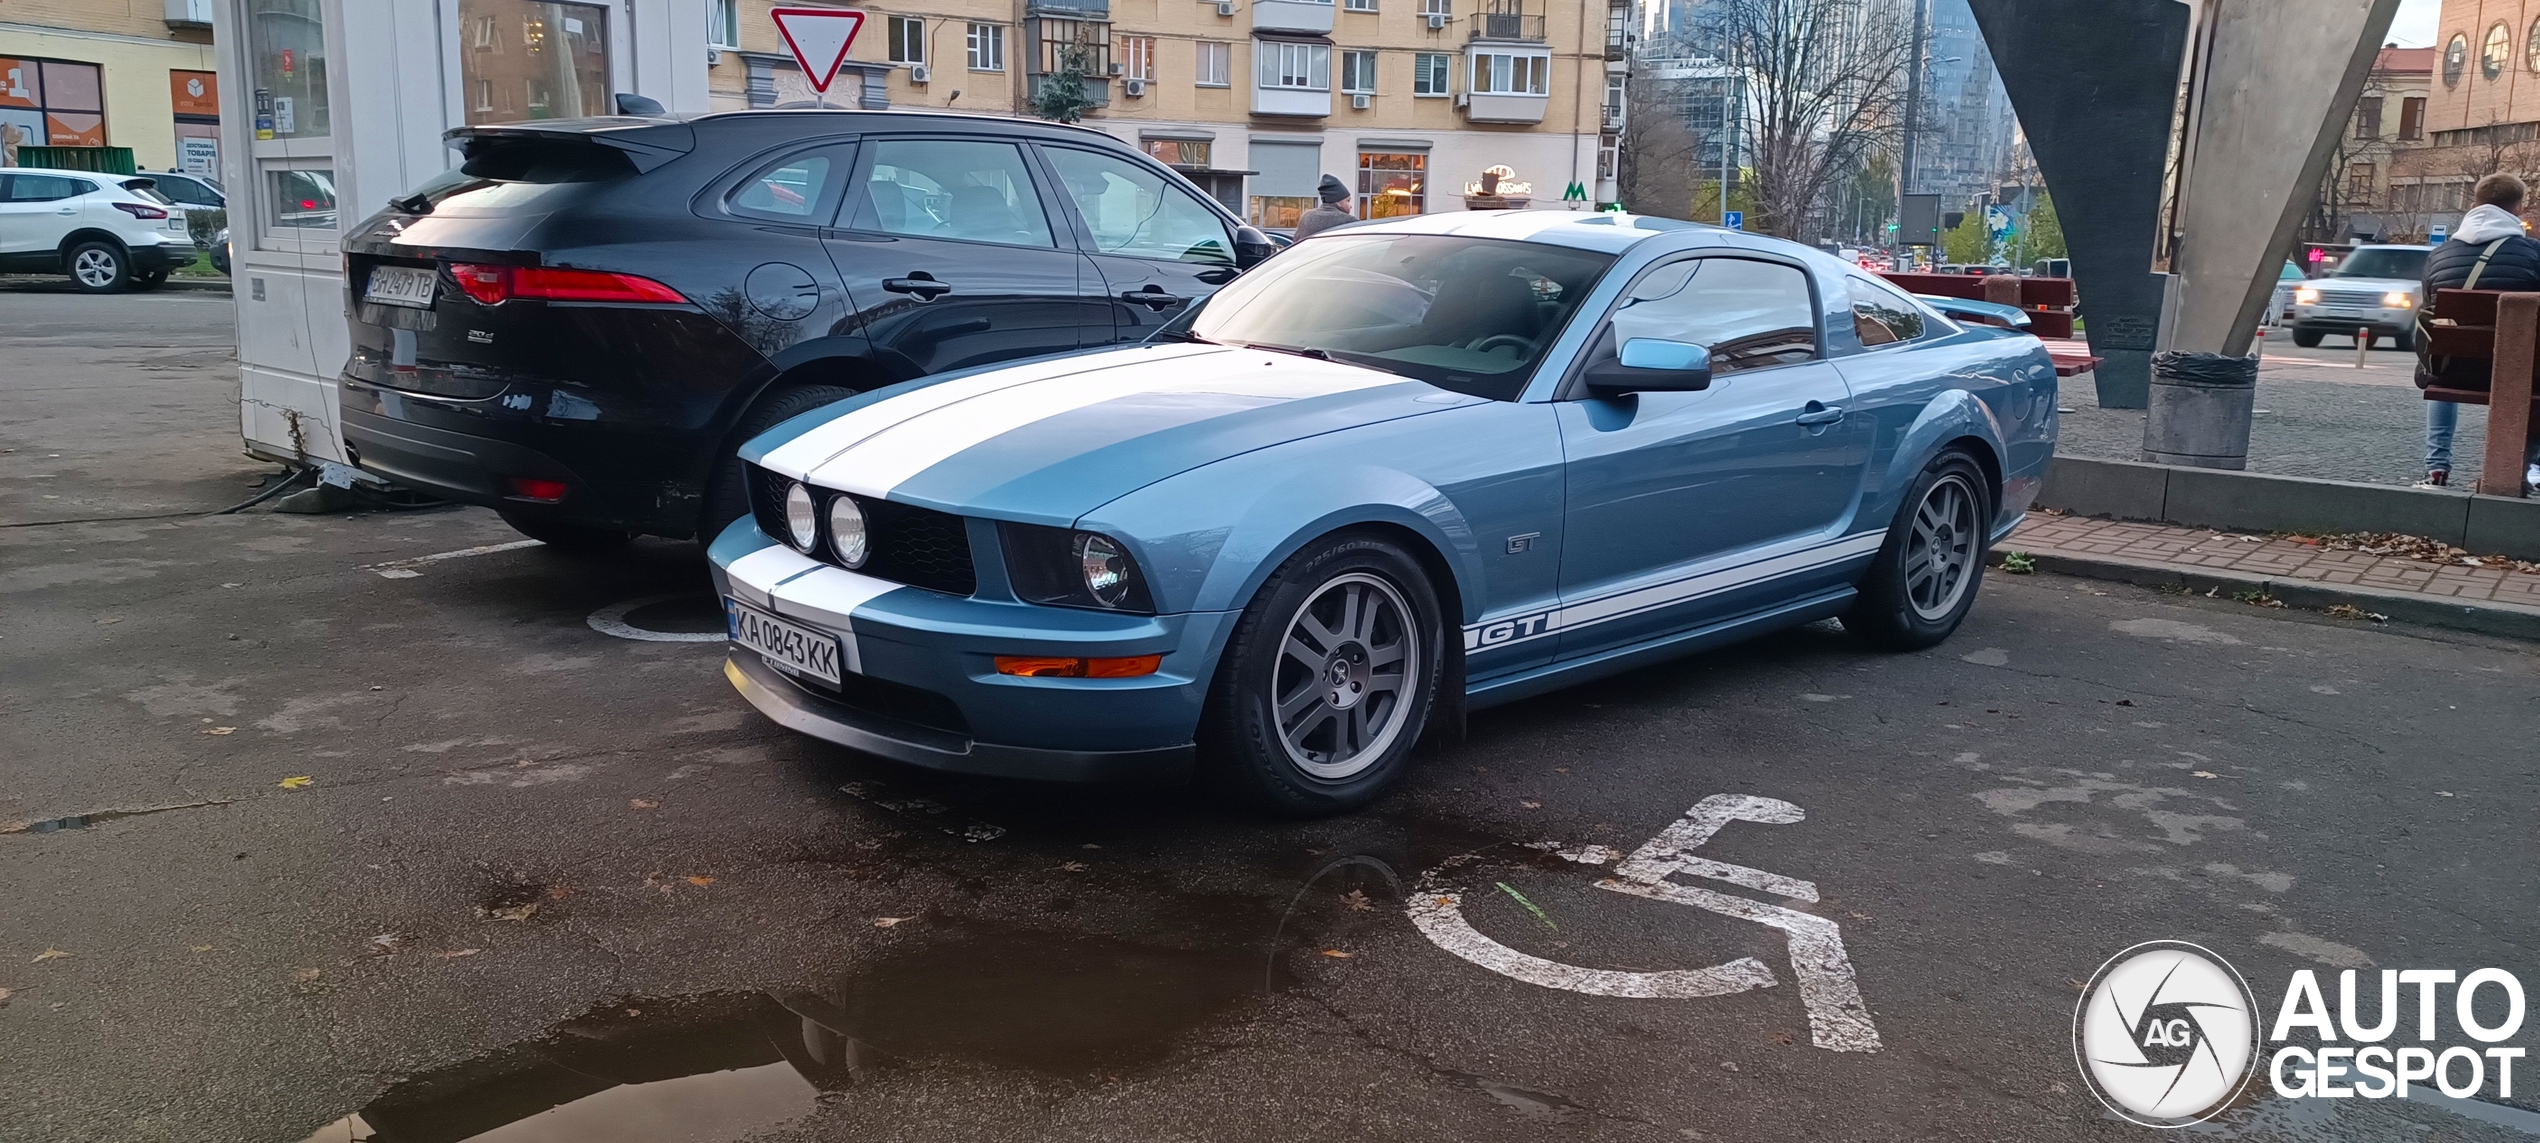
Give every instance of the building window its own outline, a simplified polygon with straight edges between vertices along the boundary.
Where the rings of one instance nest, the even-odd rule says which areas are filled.
[[[1038,62],[1035,74],[1045,76],[1074,68],[1094,82],[1101,83],[1110,74],[1112,43],[1111,25],[1106,21],[1082,20],[1070,18],[1041,17],[1034,20],[1028,43],[1035,44]]]
[[[1446,53],[1415,53],[1413,95],[1439,97],[1450,94],[1450,55]]]
[[[2467,42],[2464,35],[2457,33],[2446,43],[2441,68],[2443,83],[2448,88],[2457,87],[2465,67],[2467,55]]]
[[[1600,180],[1613,179],[1617,177],[1619,136],[1608,134],[1600,136],[1597,163],[1597,175]]]
[[[1291,229],[1297,225],[1303,212],[1314,207],[1316,200],[1313,196],[1266,196],[1256,195],[1250,197],[1249,220],[1254,226],[1273,229]]]
[[[1343,7],[1347,11],[1370,12],[1377,11],[1377,0],[1344,0]]]
[[[17,128],[18,141],[27,146],[61,146],[102,147],[108,143],[102,111],[102,70],[98,64],[24,58],[0,58],[0,124]]]
[[[1155,75],[1154,60],[1156,45],[1156,37],[1141,35],[1120,36],[1118,49],[1123,78],[1152,81]]]
[[[905,64],[921,64],[926,62],[925,20],[918,17],[894,15],[887,19],[887,49],[889,62]]]
[[[2499,79],[2511,50],[2511,37],[2509,29],[2504,23],[2500,22],[2491,27],[2485,38],[2480,57],[2481,74],[2489,80]]]
[[[260,141],[331,135],[324,41],[319,0],[252,0],[246,6],[254,138]]]
[[[2383,100],[2376,96],[2368,96],[2359,102],[2354,119],[2354,138],[2361,140],[2375,140],[2380,137]]]
[[[1330,46],[1267,40],[1257,42],[1256,77],[1258,86],[1265,89],[1329,91]]]
[[[1001,72],[1005,70],[1005,26],[986,23],[972,23],[968,25],[967,42],[969,70],[983,72]]]
[[[1170,166],[1194,168],[1204,170],[1211,166],[1212,144],[1210,140],[1147,139],[1144,147],[1150,156]]]
[[[1512,94],[1545,95],[1548,89],[1548,56],[1493,53],[1475,53],[1472,57],[1472,70],[1468,90],[1476,94]]]
[[[1604,125],[1609,128],[1621,128],[1624,119],[1626,76],[1619,74],[1608,74],[1602,111]]]
[[[1354,94],[1374,94],[1376,90],[1377,53],[1373,51],[1344,51],[1342,58],[1342,91]]]
[[[1379,152],[1360,152],[1358,160],[1357,214],[1362,219],[1417,215],[1424,210],[1426,155],[1421,153]]]
[[[2424,122],[2427,99],[2423,97],[2408,97],[2402,100],[2402,111],[2398,138],[2404,141],[2418,141],[2424,138]]]
[[[2358,162],[2349,165],[2349,200],[2351,205],[2366,205],[2372,201],[2375,187],[2376,163]]]
[[[1231,45],[1227,43],[1202,41],[1196,45],[1195,85],[1202,87],[1230,87]]]
[[[739,0],[708,0],[708,45],[717,49],[736,50],[739,46]]]
[[[539,2],[532,0],[458,0],[462,25],[479,29],[492,22],[493,34],[476,37],[482,45],[462,53],[462,90],[478,90],[480,107],[471,107],[466,116],[468,124],[609,115],[610,64],[605,7],[595,4]],[[518,51],[511,51],[506,33],[517,36]]]
[[[1421,15],[1426,16],[1452,17],[1452,0],[1422,0]]]

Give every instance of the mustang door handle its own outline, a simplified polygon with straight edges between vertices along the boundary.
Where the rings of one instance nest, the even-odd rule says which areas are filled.
[[[916,295],[922,299],[929,300],[952,291],[952,286],[935,280],[929,275],[920,272],[907,277],[885,279],[881,284],[885,291]]]
[[[1812,400],[1795,420],[1796,424],[1810,427],[1835,424],[1845,417],[1845,409],[1841,406],[1827,406]]]
[[[1169,294],[1152,285],[1148,285],[1137,291],[1125,292],[1120,295],[1121,300],[1159,311],[1188,302],[1189,298]]]

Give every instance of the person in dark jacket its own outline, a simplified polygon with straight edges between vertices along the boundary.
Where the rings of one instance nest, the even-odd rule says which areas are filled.
[[[1343,204],[1350,196],[1348,187],[1336,177],[1328,174],[1322,177],[1318,189],[1319,205],[1304,212],[1300,217],[1293,234],[1294,239],[1300,242],[1324,230],[1355,220],[1354,215]]]
[[[2439,288],[2540,291],[2540,242],[2529,237],[2521,220],[2527,194],[2525,184],[2513,174],[2499,173],[2483,177],[2472,190],[2473,205],[2449,239],[2428,256],[2421,289],[2415,344],[2418,357],[2416,382],[2419,387],[2486,389],[2489,384],[2489,360],[2441,358],[2432,354],[2427,334]],[[2459,406],[2455,403],[2428,401],[2427,406],[2427,477],[2422,486],[2448,486]]]

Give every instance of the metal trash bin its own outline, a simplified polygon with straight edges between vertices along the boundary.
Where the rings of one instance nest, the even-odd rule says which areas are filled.
[[[2154,355],[2142,456],[2146,462],[2217,469],[2244,470],[2252,421],[2258,358],[2214,354],[2165,352]]]

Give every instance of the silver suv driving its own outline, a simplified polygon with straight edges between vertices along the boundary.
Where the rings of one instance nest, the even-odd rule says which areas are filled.
[[[2431,247],[2423,245],[2360,245],[2325,276],[2300,284],[2294,292],[2292,311],[2293,338],[2297,347],[2316,347],[2327,336],[2353,337],[2363,328],[2374,339],[2389,337],[2402,352],[2412,349],[2415,320],[2424,269]]]

